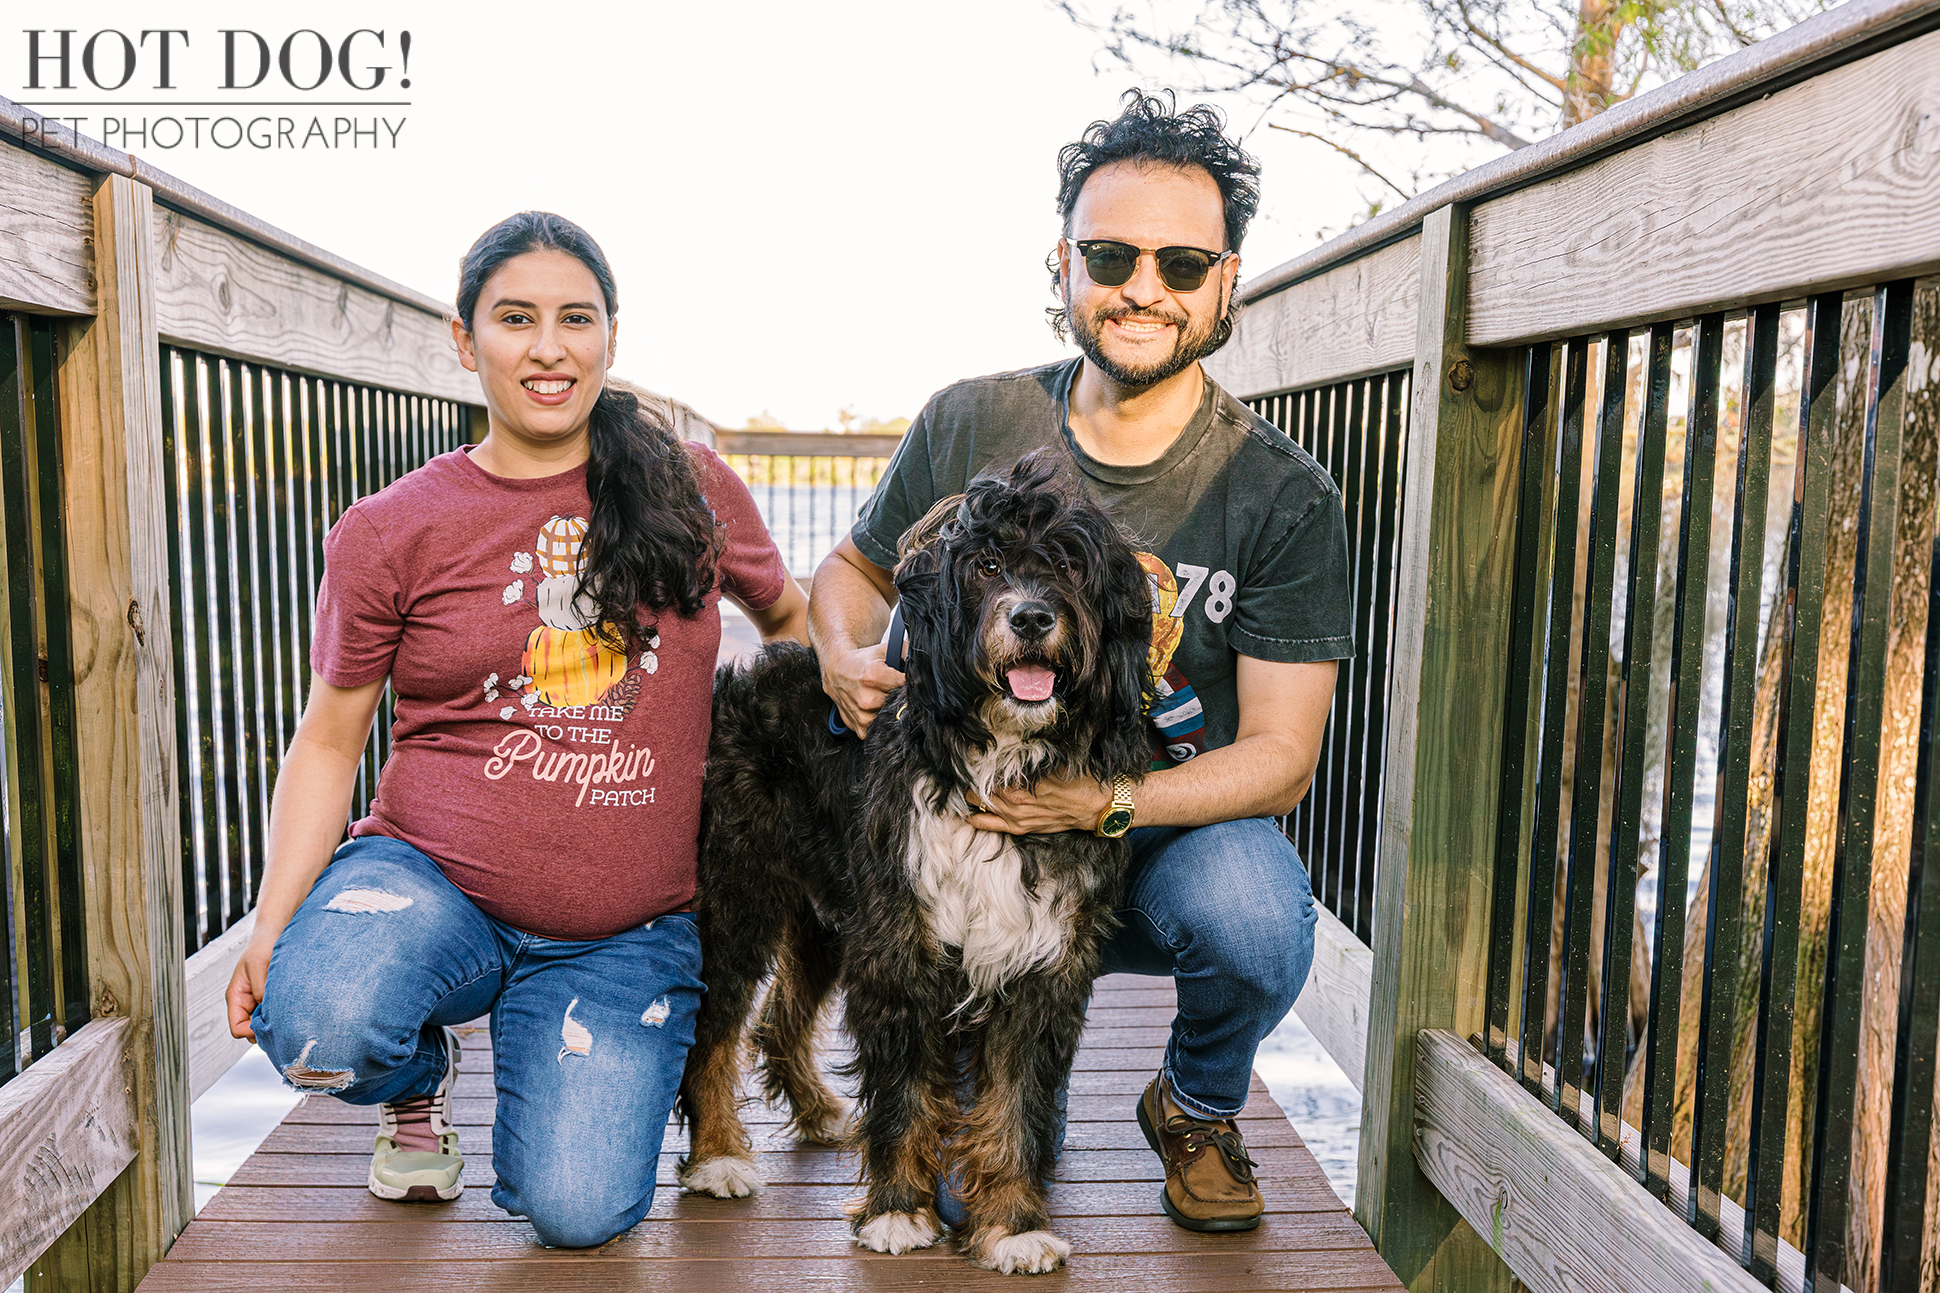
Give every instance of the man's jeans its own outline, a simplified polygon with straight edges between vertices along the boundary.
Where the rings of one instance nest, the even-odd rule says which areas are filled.
[[[529,1218],[542,1243],[564,1247],[594,1247],[627,1230],[650,1210],[665,1127],[693,1033],[701,993],[699,940],[692,916],[676,914],[594,941],[556,941],[521,932],[486,915],[415,848],[391,838],[366,835],[342,845],[274,947],[263,1001],[251,1019],[260,1044],[280,1072],[304,1074],[298,1089],[325,1090],[352,1104],[370,1105],[434,1092],[445,1070],[441,1028],[490,1013],[498,1102],[493,1134],[494,1203]]]
[[[1306,867],[1272,819],[1250,818],[1193,828],[1151,827],[1129,831],[1132,860],[1118,914],[1120,928],[1103,949],[1104,972],[1173,977],[1179,1002],[1164,1062],[1174,1101],[1187,1112],[1212,1120],[1235,1118],[1246,1103],[1257,1046],[1287,1015],[1305,983],[1314,955],[1316,914]]]
[[[1103,972],[1173,977],[1179,1002],[1163,1064],[1175,1101],[1183,1110],[1214,1121],[1236,1117],[1246,1103],[1257,1046],[1286,1016],[1305,983],[1314,955],[1316,916],[1307,868],[1273,820],[1253,817],[1195,828],[1149,827],[1129,831],[1132,859],[1118,913],[1120,927],[1103,950]],[[938,1211],[954,1227],[965,1220],[951,1181],[939,1188]],[[1069,1084],[1056,1097],[1061,1143]],[[974,1098],[974,1079],[967,1076],[958,1087],[963,1100]]]

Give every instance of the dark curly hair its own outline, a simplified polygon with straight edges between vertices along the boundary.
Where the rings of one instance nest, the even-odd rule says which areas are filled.
[[[628,390],[608,380],[590,412],[587,487],[591,505],[581,586],[599,607],[599,636],[623,651],[654,633],[640,613],[674,609],[682,616],[697,614],[715,583],[724,531],[705,498],[688,448]],[[508,217],[482,234],[462,259],[455,309],[466,330],[472,330],[479,295],[494,272],[511,259],[537,249],[564,251],[585,265],[598,284],[609,318],[617,315],[617,288],[609,262],[591,235],[568,219],[547,212],[527,211]]]
[[[1179,112],[1173,91],[1151,96],[1135,88],[1121,95],[1123,111],[1114,121],[1094,121],[1078,140],[1063,146],[1058,155],[1059,188],[1057,200],[1062,232],[1069,235],[1072,213],[1084,185],[1097,170],[1114,163],[1128,161],[1204,170],[1218,186],[1222,199],[1226,247],[1217,250],[1238,250],[1260,202],[1258,161],[1223,135],[1224,119],[1216,108],[1202,103]],[[1067,314],[1061,306],[1048,309],[1054,331],[1062,338]],[[1047,260],[1054,294],[1060,290],[1056,253]]]

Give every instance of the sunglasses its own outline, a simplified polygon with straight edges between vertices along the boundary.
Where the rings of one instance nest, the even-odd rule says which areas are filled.
[[[1187,293],[1199,290],[1213,268],[1235,252],[1215,252],[1188,246],[1172,246],[1147,250],[1121,240],[1069,240],[1082,256],[1088,277],[1102,287],[1120,287],[1132,278],[1142,255],[1149,253],[1154,257],[1159,276],[1166,287],[1175,292]]]

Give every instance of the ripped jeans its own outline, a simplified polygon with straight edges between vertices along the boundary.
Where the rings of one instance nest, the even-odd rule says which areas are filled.
[[[493,1203],[528,1218],[542,1243],[563,1247],[597,1246],[633,1227],[651,1208],[663,1138],[693,1032],[701,993],[699,940],[692,916],[677,912],[597,941],[558,941],[527,934],[489,917],[447,879],[433,860],[400,840],[366,835],[342,845],[274,946],[264,997],[251,1019],[261,1047],[279,1070],[306,1069],[305,1090],[325,1089],[348,1103],[369,1105],[431,1093],[444,1075],[442,1025],[456,1025],[490,1012],[498,1111],[492,1132]]]

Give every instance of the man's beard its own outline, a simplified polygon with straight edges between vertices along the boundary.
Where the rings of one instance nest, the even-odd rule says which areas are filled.
[[[1101,374],[1118,386],[1140,390],[1167,380],[1221,347],[1231,337],[1233,316],[1229,309],[1197,329],[1187,330],[1189,319],[1182,314],[1122,307],[1086,312],[1072,308],[1067,295],[1066,312],[1076,344]],[[1173,352],[1160,360],[1137,366],[1118,363],[1105,354],[1102,344],[1102,329],[1110,321],[1123,318],[1147,319],[1173,325],[1177,330]]]

